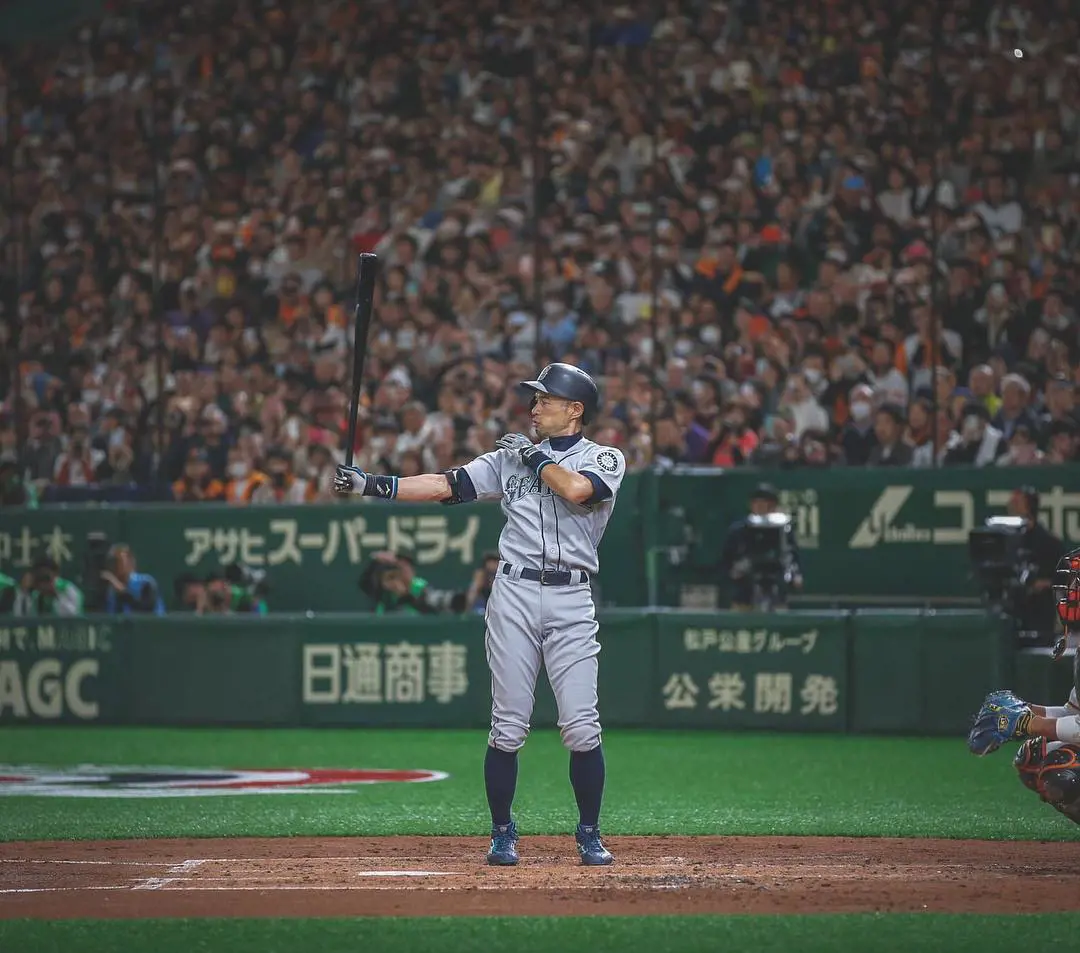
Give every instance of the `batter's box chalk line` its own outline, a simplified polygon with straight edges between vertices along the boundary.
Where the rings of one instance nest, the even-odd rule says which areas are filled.
[[[364,871],[356,873],[356,876],[366,878],[423,877],[459,876],[459,872],[441,871],[401,870],[376,870],[372,871]]]
[[[157,890],[169,884],[188,879],[185,875],[195,870],[208,861],[201,859],[189,859],[168,867],[165,877],[155,877],[145,878],[131,886],[133,890]]]
[[[152,867],[167,868],[173,866],[172,862],[166,861],[138,861],[110,859],[106,860],[35,858],[0,858],[0,863],[16,864],[71,865],[88,865]]]

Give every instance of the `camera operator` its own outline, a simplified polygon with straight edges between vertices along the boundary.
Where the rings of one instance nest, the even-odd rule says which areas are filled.
[[[206,597],[204,610],[205,614],[232,614],[235,610],[233,606],[233,588],[226,577],[224,571],[219,568],[208,573],[205,582]]]
[[[174,595],[180,611],[201,614],[206,611],[206,583],[193,573],[185,572],[174,579]]]
[[[213,614],[250,614],[265,615],[269,609],[264,597],[265,591],[265,574],[250,569],[239,564],[232,564],[222,569],[211,571],[207,576],[205,585],[206,597],[205,612]]]
[[[782,530],[777,528],[778,550],[762,551],[757,543],[756,520],[779,512],[779,493],[771,484],[760,484],[750,498],[750,515],[732,525],[725,539],[720,566],[731,583],[732,591],[731,609],[738,611],[767,610],[785,607],[789,588],[802,588],[801,561],[790,519]]]
[[[84,599],[81,590],[72,582],[59,576],[59,565],[52,558],[45,556],[37,560],[31,570],[24,575],[14,602],[14,614],[18,616],[81,616],[84,611]]]
[[[268,603],[269,585],[266,579],[266,571],[251,568],[241,563],[233,563],[225,567],[225,576],[231,586],[233,604],[235,611],[263,615],[268,613]]]
[[[265,615],[268,610],[266,596],[265,572],[253,570],[239,564],[232,564],[221,569],[212,570],[204,580],[192,573],[184,573],[174,581],[175,594],[181,610],[198,614],[248,614]]]
[[[362,572],[358,585],[361,590],[375,602],[374,612],[379,615],[395,612],[403,612],[407,614],[435,614],[452,608],[453,594],[438,593],[430,589],[427,580],[416,574],[414,564],[408,556],[383,551],[374,554],[371,561]]]
[[[151,575],[136,571],[135,556],[127,544],[115,544],[109,550],[106,562],[107,567],[100,575],[107,585],[104,601],[104,611],[109,614],[149,613],[159,615],[165,615],[165,608],[156,579]]]
[[[488,552],[483,555],[481,565],[474,572],[473,578],[465,598],[465,606],[468,613],[483,615],[486,610],[486,605],[491,593],[499,562],[499,556],[497,552]]]
[[[1013,491],[1008,502],[1008,515],[1024,519],[1026,526],[1023,536],[1022,547],[1031,568],[1025,587],[1016,607],[1017,624],[1020,630],[1027,633],[1038,633],[1039,640],[1049,642],[1056,627],[1056,606],[1051,586],[1057,565],[1065,552],[1064,542],[1038,521],[1040,495],[1033,486],[1021,486]]]

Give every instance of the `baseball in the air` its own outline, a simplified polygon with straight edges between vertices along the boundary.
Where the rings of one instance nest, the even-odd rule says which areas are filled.
[[[1018,59],[1023,58],[1024,54],[1020,48],[1014,48],[1013,52],[1015,57]]]

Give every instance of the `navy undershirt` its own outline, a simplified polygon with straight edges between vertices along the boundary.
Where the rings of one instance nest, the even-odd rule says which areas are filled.
[[[581,440],[583,436],[580,432],[574,434],[568,435],[557,436],[549,438],[549,442],[553,450],[561,452],[569,449]]]

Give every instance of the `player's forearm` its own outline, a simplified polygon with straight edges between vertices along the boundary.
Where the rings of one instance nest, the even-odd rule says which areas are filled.
[[[449,501],[453,495],[453,488],[446,474],[432,473],[402,478],[391,475],[367,473],[355,467],[338,466],[334,483],[335,492],[341,495],[359,495],[387,501],[398,500],[409,502],[438,502]]]
[[[1031,710],[1035,716],[1046,718],[1056,719],[1080,714],[1080,709],[1073,708],[1069,705],[1059,706],[1048,706],[1030,705]]]
[[[1038,716],[1033,713],[1026,729],[1025,735],[1029,737],[1042,737],[1050,741],[1060,741],[1075,744],[1080,742],[1080,716],[1073,714],[1063,717],[1052,717]]]
[[[593,495],[594,489],[590,480],[581,474],[564,468],[556,464],[547,464],[540,472],[541,480],[562,498],[577,504],[583,504]]]
[[[397,484],[396,500],[410,502],[441,502],[449,498],[451,494],[451,489],[447,477],[443,474],[423,474],[415,476],[400,478]]]

